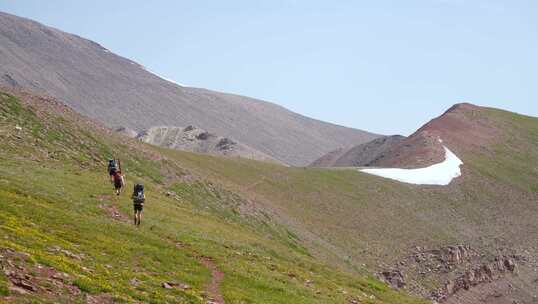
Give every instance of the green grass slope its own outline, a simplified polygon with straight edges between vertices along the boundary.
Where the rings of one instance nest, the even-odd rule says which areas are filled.
[[[363,303],[420,303],[424,301],[393,290],[366,274],[334,268],[312,251],[316,248],[303,240],[270,209],[265,209],[250,197],[250,191],[236,191],[229,186],[261,175],[260,170],[285,173],[290,178],[303,180],[303,171],[254,162],[234,161],[166,151],[172,156],[163,156],[161,150],[118,137],[50,99],[19,93],[20,98],[0,92],[0,266],[0,301],[11,303],[135,303],[204,303],[211,299],[228,303],[346,303],[354,300]],[[127,192],[118,197],[114,196],[105,171],[105,160],[113,156],[121,158],[126,172]],[[145,182],[147,199],[142,226],[137,229],[130,222],[132,204],[128,197],[134,182]],[[263,185],[264,196],[274,189],[275,200],[282,200],[290,185]],[[337,178],[333,172],[315,172],[315,183],[322,183]],[[296,190],[307,193],[310,182],[303,181]],[[207,174],[213,166],[222,173],[219,177]]]

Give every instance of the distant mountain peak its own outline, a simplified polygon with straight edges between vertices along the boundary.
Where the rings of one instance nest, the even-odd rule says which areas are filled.
[[[461,152],[487,149],[496,139],[499,133],[498,125],[484,112],[485,108],[469,103],[456,103],[438,117],[431,120],[407,138],[400,136],[391,136],[377,138],[369,142],[360,144],[352,148],[335,150],[313,162],[310,166],[325,167],[362,167],[366,166],[404,168],[417,168],[426,167],[443,161],[445,156],[444,145],[457,153]]]
[[[377,164],[381,166],[404,167],[415,168],[433,164],[442,161],[444,156],[443,144],[456,152],[461,152],[480,149],[484,149],[494,141],[499,132],[493,120],[489,118],[482,107],[469,103],[459,103],[454,105],[438,117],[433,119],[421,127],[413,134],[390,149],[387,153],[387,157]],[[443,143],[439,143],[439,138],[443,138]]]

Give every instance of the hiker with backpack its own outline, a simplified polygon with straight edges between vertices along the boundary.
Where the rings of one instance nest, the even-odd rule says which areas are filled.
[[[115,171],[112,177],[113,182],[114,186],[114,189],[117,195],[119,196],[125,184],[124,176],[122,174],[121,170],[119,169]]]
[[[145,201],[144,187],[143,184],[138,183],[134,185],[134,190],[132,195],[134,211],[134,224],[139,227],[141,219],[143,208]]]
[[[108,171],[110,178],[111,183],[114,185],[114,189],[117,195],[119,196],[125,184],[125,180],[121,169],[121,163],[119,159],[109,159],[108,164]]]

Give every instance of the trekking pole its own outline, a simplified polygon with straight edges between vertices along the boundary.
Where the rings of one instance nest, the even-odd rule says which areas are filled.
[[[107,173],[106,184],[109,184],[111,180],[109,168],[109,166],[107,166]]]
[[[122,184],[122,188],[124,188],[126,186],[125,183],[125,174],[122,170],[121,165],[121,161],[122,160],[118,159],[118,164],[119,170],[121,173]]]

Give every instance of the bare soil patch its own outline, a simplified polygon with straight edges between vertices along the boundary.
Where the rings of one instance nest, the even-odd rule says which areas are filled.
[[[119,221],[126,222],[129,220],[128,216],[120,212],[117,206],[113,205],[105,204],[100,204],[98,207],[103,210],[112,218]]]

